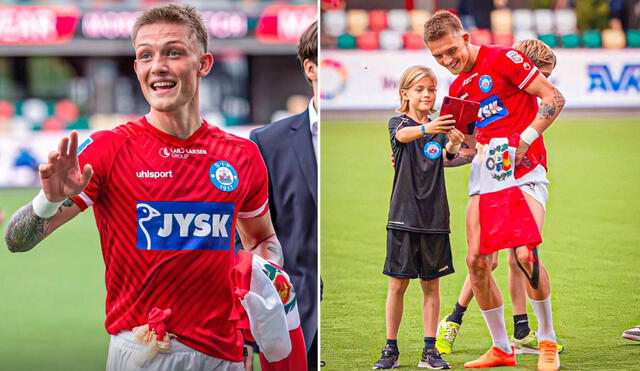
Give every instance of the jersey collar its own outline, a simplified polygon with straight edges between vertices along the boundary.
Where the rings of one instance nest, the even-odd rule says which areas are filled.
[[[160,130],[151,124],[145,114],[140,120],[143,124],[145,128],[149,131],[155,136],[166,142],[182,147],[186,147],[191,144],[203,135],[211,126],[202,118],[202,125],[193,133],[188,138],[182,139],[176,137],[166,133]]]

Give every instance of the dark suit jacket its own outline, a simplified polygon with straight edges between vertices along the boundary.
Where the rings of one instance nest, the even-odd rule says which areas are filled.
[[[307,349],[309,349],[317,331],[317,253],[317,165],[310,132],[309,111],[303,113],[286,118],[251,132],[250,138],[258,145],[267,166],[269,177],[269,207],[276,234],[282,246],[284,257],[284,268],[291,278],[298,300],[301,323]]]

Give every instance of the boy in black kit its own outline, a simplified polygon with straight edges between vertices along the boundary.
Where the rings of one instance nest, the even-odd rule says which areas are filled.
[[[389,276],[389,285],[386,306],[386,321],[387,341],[380,358],[374,365],[373,369],[388,369],[399,367],[397,336],[403,309],[403,298],[410,279],[419,278],[423,293],[424,350],[418,368],[449,369],[448,363],[443,360],[434,346],[439,313],[439,277],[454,273],[449,238],[449,213],[443,171],[445,159],[452,160],[457,154],[465,135],[454,128],[455,121],[451,119],[453,115],[445,115],[430,122],[428,115],[433,113],[437,80],[432,70],[423,66],[415,66],[406,70],[401,77],[399,93],[401,104],[397,111],[404,115],[392,118],[389,123],[391,142],[395,163],[395,172],[387,228],[388,232],[387,255],[383,273]]]

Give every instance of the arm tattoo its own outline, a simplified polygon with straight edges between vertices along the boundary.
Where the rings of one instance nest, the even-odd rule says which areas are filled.
[[[47,228],[48,220],[37,216],[34,211],[30,202],[15,213],[8,224],[5,236],[5,240],[9,250],[12,252],[25,252],[30,250],[44,238]]]
[[[451,160],[446,161],[444,164],[445,167],[456,167],[471,163],[475,155],[475,154],[471,153],[471,154],[460,156],[460,155]]]
[[[248,250],[268,260],[274,261],[277,265],[282,266],[284,262],[283,254],[281,245],[279,241],[275,235],[272,235],[260,242],[254,247]]]
[[[556,113],[563,108],[565,102],[565,98],[556,87],[553,88],[554,96],[553,102],[551,106],[543,102],[541,102],[538,112],[539,118],[545,120],[549,120],[555,117]]]
[[[17,211],[12,217],[7,227],[5,235],[5,241],[8,247],[11,252],[25,252],[30,250],[47,236],[49,232],[50,218],[47,219],[37,216],[34,211],[31,202]],[[70,207],[74,204],[72,200],[66,199],[58,209],[58,213],[62,212],[62,207]]]

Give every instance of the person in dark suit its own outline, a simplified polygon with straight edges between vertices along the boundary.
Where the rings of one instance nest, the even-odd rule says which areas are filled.
[[[317,198],[318,188],[317,164],[318,153],[317,76],[317,21],[301,35],[297,50],[306,77],[312,86],[314,95],[310,102],[307,110],[302,113],[288,117],[251,132],[250,137],[258,146],[267,166],[269,177],[269,206],[273,224],[284,251],[284,270],[289,274],[298,299],[300,318],[306,346],[309,370],[317,370],[318,292],[318,274],[317,270],[318,242]]]

